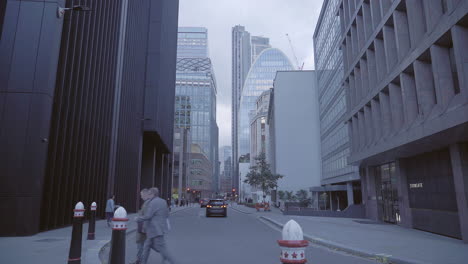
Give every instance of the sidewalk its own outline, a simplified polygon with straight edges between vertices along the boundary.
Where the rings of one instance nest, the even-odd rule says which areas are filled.
[[[71,226],[67,227],[39,233],[33,236],[19,237],[0,237],[0,263],[10,264],[19,263],[54,264],[60,264],[67,263],[69,251],[72,230]],[[83,224],[82,253],[82,264],[100,264],[99,253],[110,241],[112,233],[112,229],[107,226],[106,220],[97,220],[96,225],[95,240],[87,240],[88,227],[88,223]],[[129,220],[127,234],[136,231],[136,222],[132,220],[136,217],[136,214],[128,214]],[[191,207],[175,207],[170,211],[172,213]]]
[[[468,255],[468,244],[464,244],[459,240],[413,229],[409,229],[390,224],[376,222],[366,219],[333,218],[325,217],[297,216],[288,216],[277,214],[264,215],[259,215],[259,219],[265,221],[281,229],[286,222],[292,219],[299,223],[303,230],[304,234],[304,238],[316,244],[355,255],[373,258],[385,263],[403,263],[426,264],[430,263],[445,264],[458,264],[467,263]]]

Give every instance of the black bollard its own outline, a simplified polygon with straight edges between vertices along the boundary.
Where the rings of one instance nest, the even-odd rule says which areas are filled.
[[[82,237],[82,229],[84,214],[85,210],[82,202],[78,202],[75,207],[74,211],[73,222],[72,235],[69,254],[68,264],[81,264]]]
[[[125,249],[126,233],[128,220],[126,211],[123,207],[119,207],[115,212],[112,221],[112,232],[111,247],[109,257],[109,264],[125,264]]]
[[[94,240],[95,238],[95,225],[96,213],[97,205],[94,201],[91,205],[91,212],[90,219],[88,227],[88,233],[87,240]]]

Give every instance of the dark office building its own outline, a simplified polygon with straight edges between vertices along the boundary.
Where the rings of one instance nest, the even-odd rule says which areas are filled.
[[[116,203],[133,213],[139,206],[139,188],[155,186],[159,187],[164,198],[169,196],[170,186],[173,119],[178,10],[178,1],[170,0],[85,0],[80,1],[1,1],[0,10],[0,208],[9,212],[9,217],[0,219],[0,235],[30,235],[38,232],[71,224],[72,209],[78,200],[88,205],[93,201],[98,202],[98,213],[103,216],[107,197],[116,194]],[[57,6],[69,7],[78,3],[91,8],[90,12],[66,11],[63,18],[57,17]]]

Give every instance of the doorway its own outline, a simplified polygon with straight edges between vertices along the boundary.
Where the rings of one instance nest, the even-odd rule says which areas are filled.
[[[381,220],[385,222],[392,223],[396,224],[399,220],[400,215],[398,201],[398,191],[396,170],[396,166],[395,162],[391,162],[393,163],[384,164],[377,167],[377,181],[376,181],[379,193],[379,202],[381,213]]]

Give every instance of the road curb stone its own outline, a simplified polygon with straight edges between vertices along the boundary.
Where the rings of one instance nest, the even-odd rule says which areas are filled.
[[[338,250],[349,254],[365,258],[372,259],[376,260],[382,263],[389,264],[422,264],[424,263],[412,260],[406,260],[380,253],[379,254],[358,249],[347,246],[337,243],[329,241],[316,237],[309,235],[304,233],[304,238],[309,241],[315,244],[329,248],[334,250]],[[264,216],[260,216],[259,219],[268,222],[281,229],[282,229],[284,225],[268,217]]]

